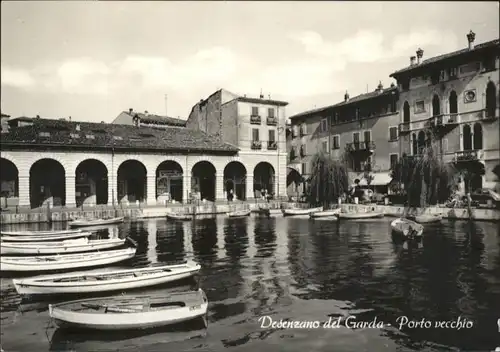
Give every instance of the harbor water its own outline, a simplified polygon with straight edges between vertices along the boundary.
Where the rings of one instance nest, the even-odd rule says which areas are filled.
[[[493,351],[500,343],[500,328],[497,321],[500,317],[500,231],[497,223],[449,221],[426,227],[422,241],[414,243],[395,242],[390,235],[390,218],[355,221],[310,220],[306,218],[252,217],[232,219],[221,216],[188,222],[179,222],[156,219],[128,222],[100,230],[98,235],[129,236],[138,243],[137,256],[119,267],[137,267],[193,259],[202,265],[200,281],[131,291],[126,294],[157,294],[198,285],[205,290],[209,300],[208,326],[194,322],[152,331],[122,332],[73,332],[58,329],[48,317],[48,302],[19,297],[13,287],[11,277],[1,277],[1,346],[5,352],[38,351],[258,351],[323,351],[327,352],[394,351]],[[44,229],[49,225],[9,226],[3,230]]]

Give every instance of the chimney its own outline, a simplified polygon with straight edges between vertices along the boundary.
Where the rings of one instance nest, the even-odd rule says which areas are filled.
[[[411,56],[410,59],[410,66],[414,66],[415,65],[416,57],[417,56]]]
[[[347,102],[349,101],[349,95],[347,91],[346,92],[344,96],[344,101]]]
[[[471,50],[475,47],[473,45],[475,38],[475,33],[470,30],[469,34],[467,34],[468,45],[468,49]]]
[[[421,62],[421,60],[423,56],[424,51],[420,48],[416,51],[417,57],[417,64],[420,64]]]
[[[147,117],[148,114],[148,111],[146,109],[144,113]]]
[[[261,92],[260,97],[260,99],[264,99],[264,96]]]
[[[390,86],[392,88],[396,87],[395,86],[394,82],[392,82]]]
[[[268,94],[268,99],[271,100],[271,96],[272,95]]]
[[[40,119],[40,115],[36,115],[36,118],[39,119]]]
[[[68,117],[70,118],[68,118],[71,123],[71,116]]]
[[[377,90],[380,94],[383,90],[383,86],[380,80],[379,83],[377,87]]]
[[[129,113],[132,114],[133,110],[132,108],[129,108]]]

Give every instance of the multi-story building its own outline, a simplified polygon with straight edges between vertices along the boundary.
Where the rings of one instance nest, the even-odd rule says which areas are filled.
[[[348,167],[351,180],[359,179],[361,184],[370,182],[372,186],[387,186],[391,179],[389,173],[392,165],[397,161],[400,154],[398,139],[398,131],[399,117],[397,109],[398,89],[393,85],[385,90],[380,82],[375,91],[363,94],[350,98],[347,91],[343,102],[333,105],[298,114],[291,117],[293,138],[290,144],[290,166],[306,177],[310,176],[311,157],[319,151],[331,154],[332,158],[344,161]],[[373,176],[367,180],[363,177],[369,174]]]
[[[147,111],[143,113],[138,112],[130,108],[129,111],[124,111],[119,114],[112,123],[114,124],[133,125],[137,126],[158,128],[179,127],[186,127],[186,120],[171,117],[152,114]]]
[[[485,172],[483,176],[477,175],[471,181],[471,188],[494,188],[497,179],[493,170],[499,165],[500,151],[500,135],[498,97],[499,85],[499,40],[494,40],[474,46],[475,34],[471,31],[466,37],[468,41],[468,47],[454,52],[423,60],[424,49],[418,49],[415,56],[410,56],[410,65],[389,75],[398,81],[399,98],[401,150],[408,155],[417,155],[426,142],[428,132],[438,139],[443,159],[459,167],[476,162],[484,164]]]
[[[231,144],[239,149],[238,157],[224,169],[216,170],[217,198],[223,198],[232,190],[238,199],[249,199],[261,197],[263,191],[276,197],[286,197],[286,110],[287,102],[269,99],[265,99],[262,94],[259,99],[236,95],[222,88],[196,104],[192,108],[186,125],[188,129],[200,130],[222,142]],[[205,182],[201,179],[196,182]]]

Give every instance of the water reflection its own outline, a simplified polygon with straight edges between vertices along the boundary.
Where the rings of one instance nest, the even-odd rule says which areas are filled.
[[[157,228],[156,244],[157,261],[165,264],[174,263],[185,260],[186,256],[184,242],[185,238],[184,226],[183,222],[175,221],[168,221],[161,228]]]
[[[192,224],[192,246],[195,259],[200,263],[201,263],[208,268],[212,267],[217,258],[217,224],[216,219],[209,218],[207,219],[202,219],[198,220]]]

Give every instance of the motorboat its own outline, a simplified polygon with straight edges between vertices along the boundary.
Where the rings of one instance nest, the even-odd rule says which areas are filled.
[[[48,235],[44,235],[22,236],[11,236],[1,235],[0,240],[3,242],[10,242],[23,243],[34,242],[57,241],[62,241],[67,240],[87,238],[93,235],[93,232],[78,232],[74,233],[62,234]]]
[[[251,210],[238,210],[240,211],[236,211],[227,213],[227,216],[231,218],[235,218],[246,217],[250,215],[251,214]]]
[[[121,239],[117,238],[111,239],[102,239],[90,240],[87,238],[82,238],[78,239],[52,242],[28,242],[24,243],[16,242],[2,242],[0,248],[2,255],[10,255],[53,254],[75,253],[84,252],[107,249],[121,246],[125,244],[126,239]]]
[[[338,215],[341,211],[340,207],[335,209],[333,209],[315,212],[310,214],[310,216],[311,218],[315,218],[330,217]]]
[[[76,220],[69,222],[69,226],[72,227],[83,227],[96,226],[109,225],[116,224],[124,222],[124,217],[114,217],[112,218],[90,219],[82,219]]]
[[[309,215],[313,213],[323,211],[323,207],[318,207],[314,208],[307,208],[303,209],[297,208],[290,208],[286,209],[286,208],[281,209],[283,214],[283,216],[290,216],[305,215]]]

